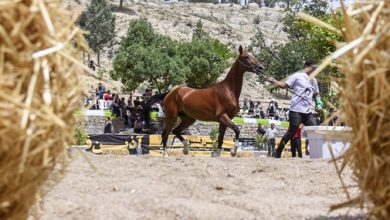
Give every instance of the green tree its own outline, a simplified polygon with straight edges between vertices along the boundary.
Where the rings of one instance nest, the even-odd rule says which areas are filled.
[[[232,58],[232,54],[226,46],[217,40],[212,38],[204,31],[203,26],[201,20],[199,20],[193,32],[193,37],[191,42],[182,44],[180,50],[180,54],[183,59],[184,63],[186,63],[190,70],[186,75],[186,84],[191,87],[196,88],[203,88],[215,83],[218,78],[223,72],[227,68],[228,64],[227,59]]]
[[[97,54],[98,65],[100,62],[100,51],[109,43],[111,43],[115,36],[115,16],[112,14],[110,5],[104,0],[92,0],[86,10],[82,13],[78,19],[79,26],[85,30],[89,31],[89,33],[86,37],[89,45]]]
[[[120,48],[113,61],[113,70],[110,75],[115,79],[120,79],[124,85],[125,91],[134,91],[142,82],[148,81],[151,87],[160,90],[166,90],[175,85],[186,84],[190,87],[201,88],[216,82],[217,79],[227,66],[227,59],[232,56],[227,47],[218,41],[211,38],[204,31],[200,22],[194,31],[201,34],[195,34],[191,42],[179,42],[155,32],[150,23],[144,19],[131,21],[126,36],[122,39]]]
[[[178,42],[175,41],[167,37],[160,35],[154,31],[150,23],[146,19],[141,19],[130,22],[127,34],[122,40],[120,48],[113,61],[113,71],[111,71],[111,76],[115,79],[120,79],[124,85],[124,91],[134,91],[142,82],[148,81],[151,87],[160,91],[165,90],[172,86],[184,83],[186,73],[190,70],[184,64],[177,52]]]

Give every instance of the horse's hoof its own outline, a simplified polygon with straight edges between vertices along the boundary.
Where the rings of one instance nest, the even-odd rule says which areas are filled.
[[[229,152],[231,153],[231,157],[235,157],[237,155],[237,151],[236,153],[233,149]]]
[[[189,150],[185,148],[183,150],[183,154],[185,155],[189,155]]]
[[[218,149],[214,151],[212,151],[212,157],[220,157],[221,155],[222,150]]]
[[[167,152],[163,152],[163,157],[168,157],[168,153]]]

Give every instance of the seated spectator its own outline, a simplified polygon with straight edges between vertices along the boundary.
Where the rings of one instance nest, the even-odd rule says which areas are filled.
[[[136,121],[134,123],[134,132],[137,133],[147,133],[149,129],[145,128],[143,123],[141,119],[141,117],[138,117]]]
[[[256,106],[254,111],[255,117],[256,118],[260,118],[261,116],[260,111],[261,113],[261,106],[257,105],[259,106]]]
[[[111,100],[113,101],[117,94],[113,93],[112,92],[110,99]]]
[[[108,117],[107,117],[104,128],[104,133],[112,133],[112,123],[110,118]]]
[[[272,99],[267,110],[268,110],[268,114],[270,118],[271,118],[275,117],[276,109],[277,109],[275,103],[274,99]]]
[[[105,102],[106,101],[111,100],[111,94],[109,89],[105,94],[103,98]]]

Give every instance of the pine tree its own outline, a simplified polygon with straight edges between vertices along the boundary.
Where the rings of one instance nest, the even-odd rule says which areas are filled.
[[[196,25],[195,29],[193,31],[193,39],[196,38],[201,38],[208,37],[207,33],[204,31],[203,26],[203,25],[200,19],[199,20]]]
[[[90,4],[86,10],[81,14],[78,20],[78,24],[85,30],[89,31],[89,33],[86,37],[89,45],[97,54],[98,65],[100,62],[100,51],[109,43],[111,43],[114,38],[115,34],[115,16],[112,14],[110,5],[104,0],[92,0]]]

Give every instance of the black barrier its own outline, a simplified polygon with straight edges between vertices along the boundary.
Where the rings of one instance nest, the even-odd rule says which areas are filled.
[[[141,146],[142,150],[142,154],[149,154],[151,150],[162,150],[163,148],[161,144],[156,146],[150,146],[150,135],[142,134],[120,135],[122,134],[89,134],[89,140],[91,144],[91,149],[93,145],[94,146],[107,145],[128,145],[129,154],[137,154],[137,146]],[[239,138],[239,142],[241,143],[241,147],[245,150],[254,150],[254,138]],[[190,150],[199,150],[197,151],[211,150],[211,147],[198,147],[194,148],[190,147]],[[168,145],[169,147],[169,142]]]

